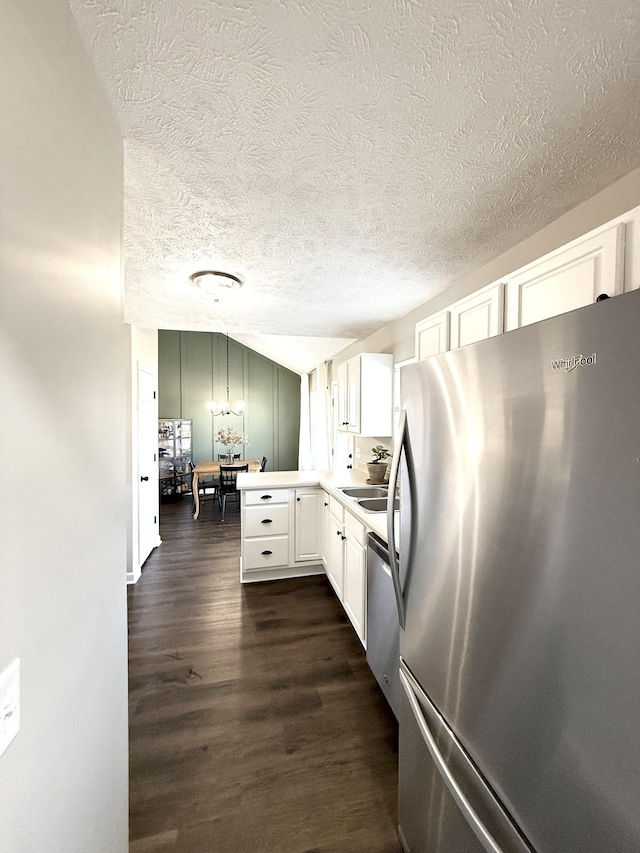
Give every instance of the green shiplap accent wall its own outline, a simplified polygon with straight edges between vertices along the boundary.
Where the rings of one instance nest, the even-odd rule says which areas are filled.
[[[277,376],[277,399],[275,408],[276,414],[276,421],[275,428],[278,444],[281,450],[280,462],[282,466],[281,470],[295,470],[298,466],[298,451],[300,412],[300,379],[297,375],[280,371]]]
[[[170,331],[160,330],[158,334],[158,367],[159,381],[163,384],[159,385],[159,401],[162,400],[165,413],[160,408],[158,416],[168,418],[181,417],[181,356],[180,352],[181,344],[179,331]]]
[[[296,470],[298,466],[298,453],[300,410],[300,376],[233,340],[229,339],[229,378],[231,403],[238,399],[244,399],[248,408],[243,416],[213,417],[208,410],[209,400],[226,400],[226,337],[218,333],[159,330],[158,353],[159,418],[188,418],[193,420],[194,462],[217,458],[226,449],[215,440],[215,432],[220,427],[232,426],[246,432],[250,441],[250,446],[235,448],[245,458],[258,459],[268,456],[267,470]]]

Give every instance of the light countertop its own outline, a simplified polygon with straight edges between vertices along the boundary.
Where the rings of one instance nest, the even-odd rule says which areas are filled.
[[[386,513],[370,513],[363,510],[354,500],[339,490],[345,487],[367,485],[366,474],[354,471],[335,472],[327,469],[319,471],[290,471],[242,473],[237,476],[237,485],[240,490],[257,489],[295,488],[307,486],[320,486],[341,503],[370,531],[374,532],[387,543],[387,520]]]

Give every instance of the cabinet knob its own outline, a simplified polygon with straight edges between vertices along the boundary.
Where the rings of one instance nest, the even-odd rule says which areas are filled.
[[[349,463],[346,467],[348,468],[346,469],[352,469],[353,466],[350,464]]]
[[[272,551],[270,550],[265,550],[261,552],[263,556],[264,555],[271,555],[272,553]]]
[[[140,479],[142,481],[148,481],[149,479],[149,477],[147,476],[141,476]]]
[[[330,505],[326,502],[324,502],[324,506],[326,507]]]
[[[268,524],[272,523],[272,520],[268,518],[261,521],[262,524]]]
[[[344,541],[346,538],[346,536],[341,534],[341,539]]]
[[[342,535],[341,534],[341,533],[340,531],[336,531],[338,536]]]
[[[301,499],[299,496],[296,500],[297,500],[298,503],[299,501],[300,503]]]

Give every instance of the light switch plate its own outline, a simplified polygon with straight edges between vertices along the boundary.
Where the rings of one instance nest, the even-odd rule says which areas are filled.
[[[0,675],[0,757],[4,753],[20,730],[20,659],[16,658]]]

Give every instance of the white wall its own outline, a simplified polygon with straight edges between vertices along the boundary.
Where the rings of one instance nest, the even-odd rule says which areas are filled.
[[[332,377],[336,378],[336,365],[362,352],[380,352],[393,353],[397,362],[414,356],[414,342],[415,324],[420,320],[443,309],[454,302],[487,285],[640,205],[640,169],[636,169],[607,188],[566,213],[547,226],[482,267],[472,269],[451,283],[447,289],[400,319],[388,324],[374,334],[351,345],[335,356],[332,363]]]
[[[0,672],[15,658],[21,658],[21,731],[0,760],[0,850],[10,853],[124,853],[127,849],[127,698],[126,643],[125,339],[121,289],[122,149],[118,128],[81,45],[66,0],[3,0],[0,34],[0,101],[2,105],[0,235],[0,338],[4,476],[0,510]]]
[[[138,431],[138,371],[140,367],[156,377],[156,392],[158,373],[158,329],[143,329],[133,326],[126,326],[129,339],[129,376],[128,399],[129,399],[127,437],[128,445],[127,455],[129,462],[127,469],[127,492],[129,496],[129,507],[127,533],[127,583],[135,583],[140,578],[142,569],[138,557]],[[159,491],[156,478],[156,518],[159,518]],[[157,444],[157,428],[150,440]],[[156,395],[156,422],[158,418],[158,401]],[[160,544],[159,534],[156,545]]]

